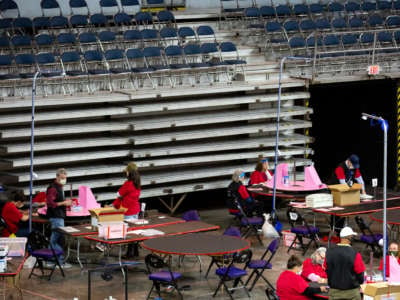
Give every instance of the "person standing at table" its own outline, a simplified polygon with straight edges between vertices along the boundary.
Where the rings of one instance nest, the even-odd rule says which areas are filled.
[[[51,225],[51,230],[50,243],[54,249],[63,250],[62,244],[63,242],[63,234],[55,230],[60,227],[64,227],[65,220],[66,216],[66,208],[72,204],[71,200],[65,198],[63,187],[67,182],[67,171],[63,168],[59,168],[56,172],[56,177],[54,181],[49,185],[46,191],[46,197],[47,211],[46,215]],[[71,266],[63,261],[63,257],[60,257],[60,262],[65,269]]]
[[[119,189],[118,192],[118,197],[114,201],[112,205],[117,209],[122,207],[127,209],[124,215],[124,220],[131,220],[138,219],[140,211],[140,206],[139,199],[141,191],[141,180],[137,165],[133,162],[129,162],[124,171],[127,179]],[[137,256],[137,244],[129,244],[127,252],[126,257],[130,257]]]
[[[337,246],[329,248],[327,251],[324,265],[328,276],[329,294],[329,299],[336,300],[342,299],[355,300],[361,300],[360,290],[360,286],[364,281],[364,276],[365,266],[360,253],[355,250],[351,245],[353,239],[357,234],[349,227],[344,227],[340,232],[340,242]]]
[[[264,183],[267,181],[272,179],[272,174],[270,170],[269,171],[268,159],[266,158],[262,158],[256,165],[255,170],[251,173],[249,183],[249,185]]]
[[[324,247],[320,247],[312,254],[310,258],[304,260],[303,265],[302,271],[301,275],[306,279],[313,282],[323,283],[327,283],[327,275],[325,270],[323,266],[324,264],[326,252],[326,248]]]
[[[399,246],[397,242],[393,241],[389,243],[388,252],[386,258],[386,277],[389,278],[390,276],[390,256],[393,256],[397,261],[400,266],[400,264]],[[383,271],[383,258],[381,258],[379,268],[380,271]]]
[[[323,292],[327,292],[327,288],[325,286],[317,287],[310,287],[308,282],[300,275],[302,272],[302,262],[297,256],[293,255],[287,260],[287,270],[283,271],[280,275],[277,281],[276,286],[276,291],[278,295],[280,300],[303,300],[312,299],[313,295]]]

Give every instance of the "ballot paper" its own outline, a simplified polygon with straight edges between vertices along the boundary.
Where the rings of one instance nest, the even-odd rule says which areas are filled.
[[[373,196],[372,195],[364,194],[360,194],[360,199],[363,200],[368,200],[373,199]]]
[[[80,230],[75,228],[71,226],[68,226],[64,227],[59,227],[60,229],[66,232],[71,233],[75,232],[79,232]]]
[[[142,219],[134,219],[130,220],[126,220],[126,222],[135,224],[136,225],[141,225],[148,224],[149,222],[148,220]]]
[[[146,236],[164,235],[165,233],[159,230],[153,229],[143,229],[139,230],[136,230],[130,231],[126,234],[134,234]]]
[[[342,207],[335,206],[337,207],[333,207],[329,209],[332,211],[341,210],[345,209]]]

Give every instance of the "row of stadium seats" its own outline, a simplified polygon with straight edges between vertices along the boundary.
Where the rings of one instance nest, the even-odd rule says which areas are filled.
[[[4,35],[0,37],[0,53],[5,54],[14,54],[26,52],[60,51],[61,50],[72,49],[82,51],[92,49],[99,49],[104,50],[115,46],[115,44],[119,45],[123,48],[132,47],[137,47],[142,48],[148,46],[166,46],[176,44],[182,45],[189,42],[194,43],[199,43],[208,41],[217,42],[216,36],[212,27],[207,25],[201,25],[196,28],[188,27],[181,27],[178,29],[165,26],[161,30],[153,29],[141,29],[143,30],[131,29],[119,33],[111,31],[87,32],[82,32],[78,34],[67,32],[63,32],[56,35],[44,33],[38,34],[32,38],[30,35],[15,35],[10,38]]]
[[[154,17],[148,12],[139,12],[132,16],[124,12],[118,13],[109,18],[106,15],[99,13],[91,15],[72,15],[68,18],[63,16],[45,17],[38,17],[31,19],[26,17],[8,18],[0,19],[0,29],[16,32],[32,32],[36,33],[41,30],[62,29],[68,29],[80,28],[122,26],[138,27],[142,26],[146,27],[151,26],[161,26],[166,25],[176,27],[175,19],[173,13],[167,10],[157,12]]]
[[[167,8],[167,2],[164,0],[119,0],[119,3],[115,0],[99,0],[98,5],[102,14],[109,15],[114,15],[120,12],[123,12],[132,15],[138,12],[143,8],[149,8],[154,7],[163,8]],[[94,14],[90,10],[86,0],[69,0],[69,8],[67,12],[63,12],[57,0],[40,0],[40,7],[43,16],[50,17],[63,15],[68,16],[74,14],[82,14],[87,15]],[[2,0],[0,3],[0,9],[4,18],[15,18],[20,16],[20,10],[16,2],[12,0]],[[170,6],[174,6],[174,0],[169,3]],[[179,4],[176,2],[181,2],[175,0],[175,4]]]
[[[31,80],[37,71],[41,71],[45,86],[55,83],[51,79],[59,79],[58,83],[62,88],[61,93],[72,93],[76,91],[71,85],[63,86],[68,81],[72,82],[73,86],[79,85],[78,91],[83,91],[85,86],[88,92],[93,92],[100,89],[118,89],[122,88],[120,81],[122,76],[123,81],[128,81],[132,84],[132,88],[138,88],[144,85],[143,81],[148,79],[154,89],[168,81],[173,88],[176,84],[184,84],[184,80],[189,79],[188,84],[193,85],[200,82],[200,76],[204,75],[209,83],[219,80],[220,73],[226,75],[226,81],[230,81],[237,72],[244,74],[244,65],[246,61],[239,58],[236,46],[230,42],[219,43],[188,44],[184,46],[174,45],[166,47],[154,47],[119,49],[110,49],[103,52],[98,50],[88,50],[82,53],[78,51],[68,51],[60,54],[48,52],[34,55],[29,53],[19,54],[15,56],[9,55],[0,55],[0,87],[7,88],[10,95],[15,95],[15,87],[23,85],[20,79],[28,79],[26,85],[31,86]],[[43,90],[45,95],[60,92],[60,90],[54,91]],[[113,85],[114,80],[119,81]]]

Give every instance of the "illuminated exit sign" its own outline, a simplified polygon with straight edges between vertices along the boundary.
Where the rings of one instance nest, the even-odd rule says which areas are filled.
[[[368,75],[378,75],[380,72],[380,66],[378,65],[370,65],[372,66],[368,66]]]

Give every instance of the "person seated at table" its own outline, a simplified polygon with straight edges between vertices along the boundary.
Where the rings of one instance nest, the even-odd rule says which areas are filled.
[[[319,287],[311,287],[307,281],[300,275],[302,272],[302,261],[295,255],[291,255],[287,262],[287,270],[285,270],[280,274],[276,284],[276,291],[278,296],[280,300],[303,300],[312,299],[313,295],[323,292],[327,292],[327,287],[323,286]]]
[[[15,200],[7,196],[3,191],[0,195],[0,206],[1,216],[4,221],[3,228],[1,232],[1,236],[4,237],[16,236],[21,237],[27,237],[29,233],[29,230],[23,229],[19,230],[19,221],[26,221],[30,218],[28,213],[22,213],[17,207],[23,205],[20,200]]]
[[[267,181],[272,179],[272,174],[270,170],[269,169],[268,159],[266,158],[262,158],[256,165],[255,170],[251,173],[249,181],[249,185],[264,183]]]
[[[400,266],[399,244],[397,242],[393,241],[392,240],[389,244],[388,251],[386,257],[386,277],[389,278],[390,276],[390,271],[391,267],[390,262],[390,256],[393,256],[397,261]],[[380,271],[383,271],[383,258],[381,258],[379,268]],[[400,282],[400,277],[399,280]]]
[[[301,275],[306,279],[313,282],[323,283],[327,283],[327,275],[323,266],[325,258],[326,251],[326,247],[320,247],[312,254],[310,258],[308,258],[303,262],[303,266]]]
[[[227,189],[228,199],[228,206],[231,210],[231,208],[236,208],[235,200],[240,204],[247,215],[250,216],[255,214],[258,216],[262,216],[264,210],[263,203],[252,198],[248,192],[246,186],[244,185],[245,179],[245,174],[242,169],[238,169],[234,171],[232,177],[232,181],[229,185]]]

